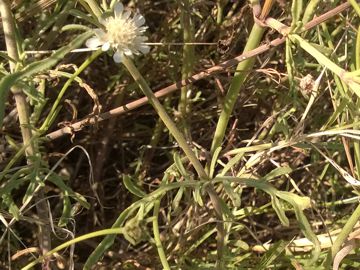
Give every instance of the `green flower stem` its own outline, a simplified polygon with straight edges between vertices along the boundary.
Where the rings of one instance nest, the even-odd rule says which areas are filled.
[[[331,249],[328,254],[326,259],[326,263],[328,267],[332,264],[331,263],[341,248],[341,247],[346,240],[349,235],[352,231],[355,225],[356,225],[360,218],[360,206],[359,204],[348,220],[344,226],[342,230],[336,238],[336,239],[331,248]]]
[[[154,202],[154,206],[153,213],[154,214],[153,219],[153,229],[154,237],[156,245],[160,259],[161,262],[164,270],[170,270],[171,269],[166,257],[166,255],[161,242],[159,230],[158,218],[159,214],[160,206],[160,199],[159,199]]]
[[[229,119],[233,110],[236,101],[241,88],[246,78],[253,66],[256,58],[250,58],[237,65],[236,72],[232,80],[230,87],[224,100],[223,109],[220,115],[216,128],[214,136],[211,147],[211,154],[213,154],[216,149],[221,146],[222,142],[224,138]],[[247,43],[245,47],[244,52],[257,48],[262,38],[263,34],[265,30],[257,24],[254,24]]]
[[[224,8],[227,2],[226,0],[218,0],[217,3],[217,18],[216,22],[218,25],[222,24],[223,20],[223,18]]]
[[[221,147],[229,120],[239,93],[242,86],[249,72],[255,64],[255,58],[249,58],[238,64],[237,68],[226,96],[223,105],[223,109],[218,120],[210,151],[212,156],[217,148]],[[220,221],[217,225],[217,260],[216,269],[223,269],[223,251],[225,248],[225,242],[226,234],[224,226]],[[258,47],[265,31],[261,26],[255,23],[252,29],[243,52],[249,51]],[[214,186],[209,186],[207,190],[213,204],[217,217],[221,222],[222,219],[222,208],[221,201],[213,187]],[[259,19],[262,20],[267,16],[273,4],[274,0],[266,0],[260,14]],[[259,7],[258,1],[254,1],[253,5]],[[210,171],[209,163],[206,169]]]
[[[64,243],[60,245],[28,264],[20,270],[27,270],[32,269],[35,265],[40,263],[47,258],[48,258],[53,254],[70,246],[74,244],[88,239],[105,235],[118,234],[122,234],[124,229],[120,228],[112,228],[110,229],[106,229],[94,232],[80,236]]]
[[[224,138],[227,126],[236,101],[239,93],[247,76],[253,67],[255,62],[255,58],[249,58],[242,62],[238,65],[230,86],[230,87],[224,100],[223,109],[220,115],[216,128],[214,136],[211,147],[211,154],[213,154],[216,149],[221,146],[222,142]],[[263,36],[265,29],[257,24],[255,22],[254,24],[243,52],[246,52],[252,50],[258,47]],[[270,10],[274,1],[275,0],[266,0],[263,7],[260,17],[260,21],[266,17]]]
[[[27,156],[33,156],[35,152],[33,142],[31,142],[32,132],[30,127],[29,114],[29,107],[27,102],[26,97],[22,90],[16,86],[11,87],[11,92],[13,93],[16,103],[17,110],[19,118],[21,132],[24,145],[28,145],[25,152]],[[5,39],[7,51],[10,58],[14,59],[17,63],[19,60],[19,54],[17,49],[17,45],[15,35],[15,29],[14,20],[11,11],[9,2],[6,0],[0,0],[0,9],[1,13]],[[9,62],[11,72],[14,72],[16,67],[16,63],[12,61]]]
[[[183,30],[183,37],[184,43],[190,43],[194,41],[194,28],[193,23],[191,19],[190,8],[190,4],[189,0],[183,0],[183,6],[181,10],[181,23]],[[181,89],[181,93],[180,100],[178,108],[180,113],[180,119],[184,133],[186,138],[190,139],[190,135],[189,126],[187,122],[187,112],[189,111],[189,107],[187,95],[188,95],[189,87],[184,85]],[[194,46],[185,44],[183,48],[182,67],[182,80],[186,80],[191,75],[193,71],[194,59],[195,55],[194,54]]]
[[[147,98],[148,98],[149,102],[154,108],[164,123],[187,156],[194,167],[198,175],[202,179],[209,179],[204,169],[194,153],[189,146],[186,141],[182,133],[178,129],[175,124],[169,116],[159,101],[151,90],[147,83],[133,63],[129,58],[125,57],[124,56],[123,63],[128,70]]]
[[[94,52],[93,52],[91,56],[84,61],[83,63],[75,72],[66,82],[62,88],[55,101],[52,107],[50,112],[42,125],[40,129],[41,133],[46,132],[47,130],[55,119],[56,116],[58,112],[58,107],[61,100],[66,91],[71,84],[81,72],[91,64],[98,56],[102,54],[102,50],[100,49]]]

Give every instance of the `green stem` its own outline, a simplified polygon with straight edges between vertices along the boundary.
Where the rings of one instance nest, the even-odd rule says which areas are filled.
[[[216,22],[218,26],[219,25],[222,24],[223,20],[224,7],[226,4],[226,0],[218,0],[217,3],[217,18]]]
[[[10,88],[14,96],[19,119],[20,127],[22,135],[23,145],[28,146],[25,150],[25,155],[26,155],[28,164],[32,164],[35,171],[37,166],[33,163],[33,156],[40,156],[40,154],[36,147],[36,141],[32,140],[33,136],[30,123],[30,108],[25,95],[21,88],[15,85]],[[11,58],[18,62],[19,60],[19,54],[15,34],[15,25],[14,18],[11,12],[10,3],[6,0],[0,0],[0,10],[2,19],[4,35],[8,54]],[[47,226],[40,225],[38,235],[40,249],[43,254],[47,252],[51,249],[51,232]],[[40,189],[37,195],[37,200],[40,202],[36,204],[36,208],[39,218],[45,220],[49,219],[48,213],[48,209],[43,189]],[[16,63],[10,61],[9,65],[12,73],[15,71]],[[44,266],[45,267],[49,266],[49,262],[47,261]]]
[[[214,136],[211,147],[211,154],[213,154],[216,149],[221,146],[222,142],[224,138],[229,119],[233,110],[236,101],[241,88],[249,72],[252,68],[256,59],[250,58],[240,63],[237,67],[236,72],[232,80],[230,87],[224,100],[223,109],[220,115],[216,128]],[[263,34],[265,30],[261,26],[254,24],[247,43],[245,47],[244,52],[257,48],[262,38]]]
[[[238,64],[237,68],[231,83],[230,87],[224,100],[223,109],[220,115],[216,128],[214,136],[211,147],[211,155],[213,155],[216,149],[221,146],[222,143],[225,136],[226,129],[232,112],[239,93],[247,76],[253,67],[255,62],[255,58],[250,58],[245,60]],[[256,23],[254,24],[243,52],[246,52],[254,49],[258,47],[265,31],[265,29]],[[259,20],[264,20],[269,13],[273,5],[274,0],[266,0],[261,11],[257,10],[259,6],[259,0],[252,0],[251,3],[257,17],[259,15]]]
[[[182,133],[178,129],[165,110],[148,85],[147,83],[133,63],[129,58],[125,57],[124,56],[123,63],[128,70],[147,98],[148,98],[149,102],[154,108],[157,112],[159,116],[176,140],[181,148],[185,153],[194,167],[198,175],[202,179],[209,179],[204,169],[194,153],[189,146],[186,141]]]
[[[47,258],[48,258],[53,254],[70,246],[74,244],[88,239],[105,235],[116,234],[122,234],[124,229],[120,228],[112,228],[110,229],[106,229],[94,232],[80,236],[64,243],[60,245],[28,264],[20,270],[27,270],[32,269],[35,265],[40,263]]]
[[[181,17],[181,22],[183,30],[183,37],[184,43],[190,43],[194,41],[194,27],[191,19],[190,10],[190,5],[189,0],[183,0],[184,7],[182,8]],[[182,127],[186,138],[190,139],[190,135],[189,126],[187,122],[187,113],[189,109],[188,99],[187,96],[189,91],[188,86],[183,86],[181,89],[181,93],[179,105],[178,107],[180,115],[180,120],[182,123]],[[183,48],[182,71],[181,69],[182,75],[182,80],[186,80],[193,72],[194,56],[194,46],[185,44]]]
[[[29,115],[29,108],[28,104],[26,100],[26,96],[20,88],[16,86],[11,87],[11,92],[13,93],[16,103],[17,110],[19,118],[21,132],[22,134],[23,144],[29,146],[26,150],[26,156],[33,156],[35,152],[34,145],[31,141],[32,133],[30,126]],[[10,58],[14,59],[17,63],[19,60],[19,54],[17,48],[17,44],[15,36],[15,29],[14,20],[11,11],[9,2],[6,0],[0,0],[0,9],[1,13],[5,39],[7,51]],[[9,62],[11,72],[14,72],[16,67],[16,63],[12,61]]]
[[[153,215],[154,213],[153,220],[153,229],[154,237],[159,256],[164,270],[170,270],[170,267],[166,257],[166,255],[161,242],[159,230],[158,218],[160,209],[160,199],[159,199],[154,202],[154,206]]]
[[[66,82],[62,88],[55,101],[52,107],[50,112],[41,127],[40,130],[42,133],[46,131],[55,119],[56,115],[58,112],[58,107],[61,100],[66,91],[71,84],[82,71],[86,68],[100,55],[101,55],[102,51],[101,49],[98,50],[94,52],[93,52],[91,56],[84,61],[83,63],[75,72]]]
[[[336,239],[328,254],[326,259],[326,263],[328,267],[332,264],[331,263],[340,249],[343,244],[346,240],[349,235],[352,231],[355,225],[356,225],[360,218],[360,206],[359,204],[348,220],[344,226],[342,230],[336,238]]]

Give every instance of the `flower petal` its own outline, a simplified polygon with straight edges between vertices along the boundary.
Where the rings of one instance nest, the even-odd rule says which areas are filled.
[[[109,42],[105,42],[102,46],[102,51],[108,51],[110,47],[110,43]]]
[[[102,45],[103,43],[97,36],[91,38],[86,41],[86,45],[88,48],[95,49]]]
[[[133,56],[133,52],[129,49],[124,49],[124,53],[127,57],[128,56],[132,57]]]
[[[139,27],[145,23],[145,18],[140,14],[136,14],[134,17],[134,21],[136,26]]]
[[[145,32],[148,27],[144,26],[140,27],[139,26],[138,31],[141,33]]]
[[[136,44],[140,44],[145,42],[149,39],[148,38],[147,36],[136,36],[134,40]]]
[[[122,15],[122,19],[125,20],[126,20],[130,17],[131,13],[131,11],[125,11]]]
[[[95,29],[93,30],[97,37],[98,37],[103,40],[104,39],[106,35],[105,31],[99,28],[97,29]]]
[[[113,58],[116,63],[121,63],[123,58],[123,54],[118,50],[114,53]]]
[[[150,49],[150,47],[146,45],[142,45],[138,47],[139,50],[144,54],[145,54],[149,53]]]
[[[114,13],[115,17],[120,17],[120,16],[122,13],[124,9],[124,7],[122,3],[121,2],[117,2],[114,6]]]

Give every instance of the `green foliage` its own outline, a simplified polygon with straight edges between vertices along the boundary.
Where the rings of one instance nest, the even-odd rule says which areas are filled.
[[[149,54],[131,57],[126,49],[120,64],[112,62],[113,52],[124,47],[113,45],[105,54],[106,44],[92,53],[72,50],[79,48],[100,28],[108,33],[103,18],[122,8],[116,1],[17,1],[12,6],[15,31],[7,36],[13,39],[19,58],[16,62],[8,53],[0,53],[0,125],[4,136],[0,138],[0,219],[4,226],[0,242],[0,268],[31,269],[38,264],[57,261],[61,254],[71,270],[73,257],[88,270],[100,264],[109,269],[266,269],[331,269],[333,264],[343,269],[359,267],[353,250],[342,250],[349,247],[360,216],[357,186],[360,173],[360,122],[358,110],[360,103],[360,5],[355,1],[322,1],[318,0],[264,1],[210,1],[123,1],[125,16],[135,17],[127,11],[136,10],[145,17],[149,40],[163,45],[152,45]],[[48,250],[42,249],[36,259],[21,249],[43,245],[47,232],[50,236]],[[64,133],[56,142],[46,138],[46,133],[59,130]],[[13,87],[22,95],[22,103],[9,98]],[[93,250],[89,252],[89,246],[76,244],[91,238]],[[157,92],[158,88],[177,80],[182,82]],[[320,15],[329,10],[333,12],[325,21],[319,21]],[[17,123],[23,112],[28,121]],[[171,95],[167,91],[175,87],[180,91]],[[217,65],[225,60],[230,60],[207,71],[208,66]],[[268,33],[266,25],[276,30]],[[232,60],[242,50],[245,54]],[[347,16],[337,14],[346,9]],[[81,147],[82,153],[72,151]],[[105,34],[100,41],[110,38]],[[166,95],[165,102],[158,97]]]

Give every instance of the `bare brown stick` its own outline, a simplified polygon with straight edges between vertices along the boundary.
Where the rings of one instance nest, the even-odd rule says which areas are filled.
[[[232,59],[228,60],[194,75],[185,80],[179,81],[154,93],[157,98],[165,96],[185,86],[207,77],[217,72],[223,71],[225,69],[233,66],[251,57],[253,57],[265,52],[274,47],[276,47],[284,43],[287,37],[282,37],[273,40],[253,50],[244,53]],[[47,139],[52,140],[59,138],[67,134],[72,134],[77,131],[81,130],[84,126],[88,126],[107,119],[118,116],[142,106],[148,102],[148,98],[144,97],[137,100],[111,110],[96,116],[92,116],[79,121],[73,124],[45,135]],[[304,26],[306,31],[320,24],[347,9],[350,5],[347,1],[337,7],[315,18]]]

